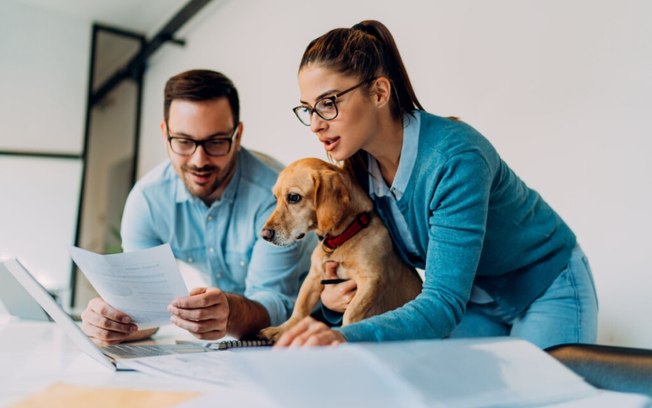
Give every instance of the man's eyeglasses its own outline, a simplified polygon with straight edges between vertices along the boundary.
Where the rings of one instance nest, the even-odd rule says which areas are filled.
[[[204,140],[195,140],[190,138],[178,136],[170,136],[168,132],[168,141],[173,152],[183,156],[190,156],[194,154],[198,146],[202,146],[206,155],[213,157],[218,157],[227,155],[230,152],[233,140],[236,134],[239,126],[235,126],[233,132],[230,137],[217,137]]]
[[[334,119],[338,116],[337,99],[342,96],[356,89],[365,84],[367,84],[375,80],[377,78],[373,78],[361,82],[354,86],[336,94],[318,100],[313,108],[304,105],[300,105],[294,108],[293,111],[301,123],[306,126],[310,126],[313,113],[315,113],[324,120],[329,121]]]

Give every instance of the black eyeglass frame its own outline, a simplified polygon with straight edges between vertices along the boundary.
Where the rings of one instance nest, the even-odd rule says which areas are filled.
[[[166,130],[168,138],[168,142],[172,151],[176,154],[184,157],[191,156],[195,153],[198,147],[201,146],[204,150],[205,154],[210,157],[222,157],[227,155],[230,153],[233,143],[233,141],[237,133],[239,127],[240,126],[236,125],[233,130],[231,136],[226,138],[222,137],[215,137],[203,140],[196,140],[191,138],[180,136],[171,136],[168,130]],[[205,146],[206,144],[215,141],[228,142],[228,148],[225,153],[216,155],[209,153]],[[192,152],[188,153],[180,153],[174,150],[172,142],[174,140],[182,140],[195,143]]]
[[[310,108],[305,105],[301,105],[297,106],[292,109],[294,113],[297,118],[302,124],[306,126],[310,126],[313,114],[315,113],[321,118],[326,121],[330,121],[335,119],[339,114],[339,110],[337,106],[337,99],[342,96],[364,85],[372,82],[378,78],[376,77],[369,79],[365,80],[347,89],[333,95],[324,97],[317,100],[314,107]],[[328,118],[323,115],[317,108],[318,104],[325,100],[330,100],[334,106],[335,112],[334,116]],[[300,109],[306,109],[309,113],[309,122],[307,123],[303,121],[299,113]]]

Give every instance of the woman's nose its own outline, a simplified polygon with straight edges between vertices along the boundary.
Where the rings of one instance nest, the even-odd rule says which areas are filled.
[[[312,132],[317,133],[324,130],[327,126],[327,121],[322,118],[317,114],[314,111],[311,116],[310,127]]]

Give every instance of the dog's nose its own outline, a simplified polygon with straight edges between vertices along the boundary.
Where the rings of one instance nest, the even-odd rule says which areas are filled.
[[[265,228],[261,230],[261,237],[266,240],[269,241],[270,241],[274,238],[275,232],[273,229]]]

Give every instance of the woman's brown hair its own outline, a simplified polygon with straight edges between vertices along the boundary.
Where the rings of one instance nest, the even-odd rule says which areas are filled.
[[[423,108],[417,98],[393,37],[387,27],[378,21],[372,20],[365,20],[355,25],[351,28],[340,28],[332,30],[310,42],[303,54],[300,65],[299,70],[308,65],[317,64],[339,73],[358,77],[360,81],[367,80],[371,82],[374,77],[385,76],[391,81],[392,93],[390,100],[390,112],[395,119],[402,120],[404,115]],[[344,167],[366,186],[367,158],[365,152],[359,151],[350,158],[344,161]]]

